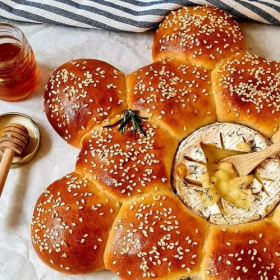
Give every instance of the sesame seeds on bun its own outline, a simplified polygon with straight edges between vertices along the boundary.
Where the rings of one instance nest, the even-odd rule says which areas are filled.
[[[76,167],[76,171],[83,174],[103,190],[108,192],[114,197],[122,202],[136,195],[139,195],[156,190],[167,189],[171,189],[170,184],[170,175],[173,158],[178,142],[165,131],[156,125],[149,122],[145,122],[142,127],[146,131],[147,137],[138,133],[135,140],[134,133],[130,127],[123,136],[117,131],[117,127],[107,129],[103,128],[93,130],[83,138],[83,147],[78,157]]]
[[[279,194],[266,187],[271,181],[265,164],[260,166],[264,171],[254,178],[257,187],[252,190],[257,205],[265,210],[251,220],[239,219],[238,213],[244,213],[248,207],[236,212],[233,223],[228,223],[227,214],[223,216],[223,223],[216,225],[207,213],[205,200],[200,200],[199,205],[191,198],[191,207],[184,203],[187,194],[183,192],[188,178],[195,186],[192,191],[197,197],[202,195],[198,162],[207,171],[207,159],[201,161],[202,149],[190,149],[190,154],[182,153],[185,170],[182,165],[175,169],[181,177],[182,192],[173,193],[170,176],[176,149],[182,140],[198,129],[216,121],[237,123],[251,127],[269,138],[275,131],[274,140],[278,141],[277,131],[280,125],[279,72],[279,63],[258,57],[246,51],[244,37],[238,25],[229,15],[218,9],[209,7],[185,7],[169,13],[156,33],[152,49],[154,62],[126,75],[108,63],[92,59],[79,59],[68,62],[57,68],[52,74],[45,90],[45,111],[51,125],[66,142],[80,149],[75,171],[52,183],[39,198],[35,207],[31,228],[32,242],[37,255],[50,267],[60,272],[72,274],[82,274],[107,268],[117,274],[122,280],[141,279],[179,279],[184,278],[213,280],[278,279],[280,270],[279,251],[280,234],[279,205],[273,210],[279,199]],[[234,205],[234,199],[225,195],[210,205],[212,214],[217,214],[217,203],[223,203],[223,213],[229,214]],[[225,136],[230,137],[235,147],[245,139],[241,132],[236,139],[233,132],[226,135],[218,133],[213,144],[221,143],[221,149],[225,148]],[[254,138],[249,140],[248,148],[259,149]],[[248,184],[240,186],[237,193],[247,191]],[[266,196],[267,191],[271,192],[264,204],[259,197]],[[210,135],[202,128],[203,139]],[[195,147],[201,143],[189,143],[187,138],[187,144]],[[277,164],[273,164],[274,171],[278,174]],[[210,191],[207,183],[202,191]],[[196,213],[193,209],[199,209],[200,213]],[[227,148],[232,151],[232,145]]]
[[[216,118],[214,100],[211,91],[211,83],[209,71],[201,67],[195,66],[189,62],[173,59],[159,61],[141,68],[127,76],[127,102],[129,107],[141,111],[144,116],[149,117],[150,120],[162,126],[170,133],[179,140],[181,140],[195,130],[200,127],[214,122]]]
[[[31,227],[33,247],[40,258],[50,267],[63,273],[72,274],[78,274],[96,271],[104,268],[104,264],[103,255],[110,228],[119,210],[119,203],[100,192],[99,192],[93,184],[85,178],[78,174],[73,172],[58,180],[51,184],[42,194],[39,198],[35,207]]]
[[[114,272],[122,279],[158,279],[165,280],[194,275],[198,272],[203,254],[203,245],[209,225],[206,221],[198,217],[187,209],[172,192],[156,192],[137,197],[125,203],[122,207],[113,225],[105,252],[105,261],[106,267]]]
[[[280,259],[280,246],[279,242],[280,238],[280,228],[267,219],[243,225],[238,225],[233,227],[221,226],[211,226],[205,246],[205,255],[201,267],[205,279],[211,279],[215,280],[226,279],[278,279],[279,275]]]
[[[107,120],[117,114],[122,113],[125,107],[125,79],[124,74],[109,64],[100,60],[88,59],[76,59],[68,62],[60,66],[52,73],[45,90],[45,111],[49,121],[58,134],[68,143],[80,149],[80,141],[83,135],[97,124]]]
[[[210,70],[214,68],[221,59],[226,58],[238,51],[246,48],[244,37],[237,23],[226,13],[217,8],[205,7],[198,7],[184,7],[178,10],[171,12],[163,21],[155,34],[152,51],[154,61],[165,58],[176,58],[189,61]]]
[[[245,51],[242,51],[224,60],[216,67],[212,73],[213,94],[217,108],[217,120],[221,122],[230,122],[243,124],[255,129],[270,138],[275,131],[279,129],[280,121],[280,64],[274,61],[268,59],[262,58]]]

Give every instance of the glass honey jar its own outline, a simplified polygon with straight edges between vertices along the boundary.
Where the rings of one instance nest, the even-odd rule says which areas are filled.
[[[22,31],[17,27],[13,25],[5,23],[0,23],[0,99],[7,101],[16,101],[24,99],[33,93],[36,89],[39,81],[39,77],[36,63],[33,51]]]

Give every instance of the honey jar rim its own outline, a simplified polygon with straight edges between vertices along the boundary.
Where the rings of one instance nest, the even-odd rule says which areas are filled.
[[[18,54],[12,58],[6,61],[0,62],[0,71],[3,70],[5,70],[9,68],[21,57],[22,57],[25,51],[25,47],[28,43],[28,42],[25,35],[21,29],[15,25],[8,23],[0,22],[0,33],[1,31],[1,27],[6,27],[11,28],[17,32],[18,38],[16,38],[14,35],[12,38],[15,38],[20,40],[17,40],[21,45],[22,46]],[[10,35],[8,38],[11,38]],[[7,31],[9,31],[8,28]],[[1,37],[4,38],[6,37]]]

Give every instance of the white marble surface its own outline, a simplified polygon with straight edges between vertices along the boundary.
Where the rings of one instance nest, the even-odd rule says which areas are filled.
[[[98,280],[119,279],[110,272],[104,271],[82,276],[69,276],[58,273],[50,269],[40,261],[32,248],[29,227],[35,203],[41,193],[49,184],[68,173],[74,170],[75,162],[78,150],[65,143],[54,131],[48,122],[43,111],[43,99],[44,87],[49,77],[50,72],[64,62],[77,58],[93,58],[103,60],[113,65],[125,73],[129,73],[143,66],[152,62],[151,55],[151,50],[145,47],[152,45],[154,31],[139,34],[125,33],[116,33],[105,31],[89,29],[81,29],[57,26],[27,24],[7,21],[13,23],[23,30],[34,50],[41,77],[40,84],[35,94],[25,101],[14,103],[0,101],[0,114],[7,112],[19,112],[29,115],[38,125],[41,131],[42,141],[39,152],[33,160],[20,168],[11,170],[8,177],[4,190],[0,199],[0,280],[82,280],[91,279]],[[253,53],[280,61],[280,27],[271,26],[257,23],[242,22],[241,27],[246,37],[248,47]]]

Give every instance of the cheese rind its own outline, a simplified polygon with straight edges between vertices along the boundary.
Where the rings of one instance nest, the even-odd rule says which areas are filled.
[[[253,152],[265,148],[269,145],[268,140],[256,131],[241,125],[225,123],[215,123],[215,124],[204,127],[196,131],[182,141],[178,148],[174,159],[172,175],[172,181],[173,187],[180,198],[191,210],[214,224],[223,225],[240,224],[258,220],[264,217],[273,210],[280,199],[280,160],[278,156],[274,156],[266,160],[258,167],[254,171],[255,176],[233,178],[226,171],[225,173],[220,163],[220,170],[215,173],[217,167],[213,164],[211,180],[219,183],[216,186],[216,190],[206,182],[200,184],[195,184],[190,180],[194,175],[187,172],[186,178],[180,177],[176,170],[177,166],[181,164],[188,165],[190,161],[198,165],[193,172],[199,182],[201,177],[209,175],[209,167],[207,167],[207,158],[202,149],[203,144],[211,145],[218,148],[235,152],[240,152],[240,147],[239,143],[246,142]]]

